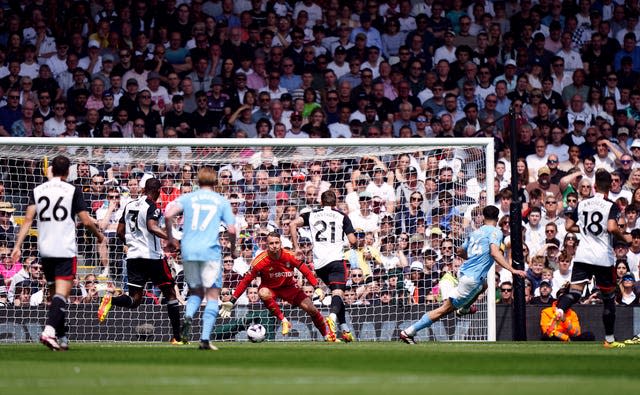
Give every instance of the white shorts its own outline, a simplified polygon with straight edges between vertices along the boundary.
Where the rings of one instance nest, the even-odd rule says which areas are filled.
[[[462,276],[459,280],[457,287],[452,292],[449,298],[456,309],[469,307],[475,300],[477,295],[482,292],[485,282],[466,276]]]
[[[222,263],[219,261],[183,261],[183,267],[185,280],[190,289],[198,288],[202,287],[206,289],[211,288],[222,288]]]

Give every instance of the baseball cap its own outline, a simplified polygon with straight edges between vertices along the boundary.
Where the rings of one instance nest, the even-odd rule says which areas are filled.
[[[617,133],[618,135],[625,134],[628,136],[629,134],[629,129],[626,127],[620,127],[619,129],[618,127]]]
[[[211,86],[218,85],[223,85],[223,83],[222,78],[218,77],[214,77],[211,83]]]
[[[379,171],[383,171],[384,173],[384,167],[380,165],[377,165],[373,167],[373,170],[374,172]]]
[[[372,198],[372,197],[371,193],[364,191],[359,193],[359,200],[371,200]]]
[[[134,78],[129,78],[126,83],[127,86],[132,85],[138,85],[138,81]]]
[[[545,175],[550,175],[550,171],[549,167],[545,166],[542,166],[538,171],[538,176]]]
[[[155,79],[160,79],[160,74],[158,72],[152,71],[150,72],[149,72],[147,77],[147,81]]]
[[[110,54],[106,54],[102,56],[102,61],[105,62],[114,62],[114,56]]]
[[[640,139],[634,139],[634,140],[631,145],[630,148],[640,148]]]
[[[547,286],[548,287],[552,288],[552,287],[551,283],[547,280],[542,280],[540,283],[539,287]]]
[[[346,48],[342,46],[338,46],[334,51],[334,54],[338,54],[338,53],[342,54],[346,54],[347,52]]]
[[[13,211],[14,213],[16,209],[13,206],[11,202],[0,202],[0,211],[12,213]]]
[[[505,62],[505,67],[507,67],[511,66],[515,67],[517,66],[515,60],[511,59],[510,59]]]
[[[281,191],[276,194],[276,201],[281,200],[289,201],[289,196],[287,192]]]
[[[418,261],[413,261],[410,266],[410,271],[415,272],[422,272],[424,271],[424,267],[422,262]]]
[[[96,40],[90,40],[88,44],[88,48],[100,48],[100,43]]]
[[[633,274],[631,273],[627,273],[622,277],[622,281],[631,281],[635,282],[635,278]]]

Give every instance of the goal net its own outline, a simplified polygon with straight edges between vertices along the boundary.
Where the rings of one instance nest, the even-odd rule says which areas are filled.
[[[126,247],[116,238],[116,229],[124,204],[140,195],[139,180],[148,173],[162,181],[162,192],[158,202],[162,210],[179,195],[197,189],[197,170],[205,165],[217,169],[217,191],[230,200],[239,230],[235,252],[230,250],[228,239],[222,231],[220,241],[225,248],[222,299],[227,299],[257,253],[266,248],[266,234],[271,231],[280,232],[284,247],[290,247],[290,221],[303,211],[318,207],[320,194],[330,188],[338,194],[338,208],[348,214],[356,229],[357,247],[351,250],[345,240],[344,256],[350,267],[346,293],[347,321],[358,341],[397,341],[399,332],[449,295],[456,283],[456,272],[462,262],[453,252],[481,222],[481,208],[494,200],[494,152],[492,139],[379,139],[285,140],[75,139],[4,139],[0,149],[0,250],[2,254],[0,297],[0,342],[21,342],[36,341],[46,318],[48,293],[37,251],[37,229],[31,229],[23,248],[22,262],[13,262],[8,257],[19,227],[23,221],[30,189],[47,180],[49,162],[60,153],[68,156],[73,164],[67,180],[81,188],[91,214],[108,238],[101,244],[80,226],[77,230],[78,265],[68,312],[71,339],[75,341],[169,341],[171,332],[162,295],[152,284],[147,284],[143,304],[133,311],[114,307],[105,324],[99,326],[96,312],[101,298],[111,285],[119,292],[127,292]],[[321,337],[304,311],[281,302],[286,317],[293,323],[293,332],[283,339],[278,322],[265,310],[257,295],[258,280],[242,295],[230,319],[218,318],[213,340],[246,340],[246,327],[256,321],[266,326],[268,340],[313,340]],[[489,290],[476,301],[477,313],[461,317],[448,317],[417,336],[421,340],[495,340],[495,295],[493,272],[489,274]],[[188,294],[179,254],[166,253],[182,303]],[[328,288],[321,283],[322,296],[299,275],[299,284],[326,316],[330,300]],[[302,228],[298,258],[313,268],[310,234]],[[200,333],[197,324],[192,333]]]

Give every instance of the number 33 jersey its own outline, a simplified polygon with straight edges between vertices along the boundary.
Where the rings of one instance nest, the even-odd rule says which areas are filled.
[[[29,199],[29,205],[35,205],[38,234],[38,247],[40,255],[47,258],[71,258],[76,256],[77,252],[75,215],[79,212],[87,210],[81,191],[73,185],[62,180],[58,177],[53,179],[38,186],[31,192]]]
[[[345,243],[343,237],[347,234],[355,232],[350,219],[339,210],[327,206],[322,208],[307,212],[301,215],[304,221],[304,226],[309,226],[311,234],[313,246],[314,266],[316,270],[325,266],[331,262],[336,261],[342,261],[344,257],[343,247]]]
[[[607,199],[600,193],[596,193],[593,197],[579,202],[577,208],[573,213],[572,218],[580,229],[580,243],[574,258],[574,262],[580,262],[603,267],[614,266],[615,261],[612,243],[612,236],[608,231],[608,220],[617,220],[620,213],[617,205],[613,202]]]
[[[161,213],[156,204],[145,196],[143,196],[127,204],[120,219],[120,223],[124,224],[126,229],[125,234],[127,248],[127,259],[134,259],[138,258],[147,259],[159,259],[163,256],[159,238],[150,232],[147,227],[147,221],[150,220],[160,221]]]

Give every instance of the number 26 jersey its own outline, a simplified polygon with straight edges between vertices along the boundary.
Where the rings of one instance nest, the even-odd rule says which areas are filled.
[[[344,235],[355,232],[350,219],[340,211],[331,207],[326,206],[322,208],[301,214],[304,221],[304,226],[309,226],[311,234],[313,246],[314,266],[316,270],[325,266],[331,262],[336,261],[342,261],[344,258],[343,245],[344,247]]]
[[[38,234],[38,249],[41,257],[50,258],[71,258],[76,256],[77,252],[75,215],[79,212],[87,210],[81,191],[73,185],[56,177],[34,188],[29,197],[29,205],[35,205]]]
[[[600,193],[596,193],[593,197],[579,202],[576,210],[574,210],[572,217],[580,229],[580,243],[574,258],[574,262],[580,262],[603,267],[614,266],[615,261],[612,243],[613,236],[608,232],[608,221],[612,219],[616,220],[620,213],[617,205],[613,202],[607,199]]]

